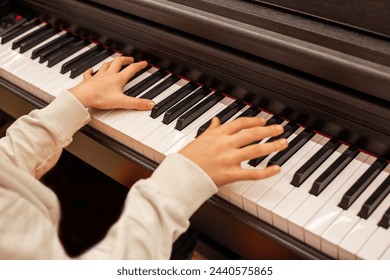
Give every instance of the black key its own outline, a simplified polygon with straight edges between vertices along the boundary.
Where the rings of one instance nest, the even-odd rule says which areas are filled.
[[[76,41],[76,38],[72,36],[68,33],[65,34],[57,38],[38,48],[33,51],[31,57],[33,59],[40,57],[40,61],[41,63],[47,60],[47,56],[54,51],[65,45],[69,43],[69,42]]]
[[[284,132],[280,135],[269,138],[265,143],[271,142],[282,138],[287,138],[293,134],[299,127],[295,123],[291,122],[284,126]],[[258,166],[268,155],[264,155],[266,156],[264,156],[258,158],[252,159],[247,163],[250,165],[254,167]]]
[[[152,118],[156,118],[183,99],[190,93],[196,89],[198,87],[196,83],[190,82],[185,85],[169,96],[160,102],[155,105],[152,110],[150,115]]]
[[[138,77],[142,74],[147,71],[152,67],[148,65],[149,66],[147,66],[144,68],[135,73],[128,81],[127,83],[128,83]],[[121,71],[129,65],[125,65],[121,68],[120,72]]]
[[[12,32],[20,27],[27,22],[27,18],[24,17],[16,20],[18,21],[16,22],[7,21],[11,18],[7,18],[7,16],[4,23],[4,25],[2,19],[0,24],[1,26],[1,28],[6,28],[1,32],[0,33],[0,37],[1,37],[8,33]]]
[[[253,106],[250,107],[246,110],[239,116],[236,118],[245,117],[253,117],[257,115],[261,112],[257,107]]]
[[[144,94],[141,96],[139,97],[141,98],[152,99],[154,98],[161,93],[178,81],[180,78],[174,75],[171,75],[163,81],[149,90]]]
[[[266,120],[266,125],[280,124],[284,121],[283,120],[279,115],[274,115],[274,116],[267,121]],[[247,145],[247,146],[251,145],[256,144],[262,141],[263,140],[258,140],[260,141],[256,141]],[[277,136],[273,138],[273,140],[280,138],[280,137]],[[267,142],[271,140],[272,139],[267,139],[269,140]]]
[[[284,121],[283,120],[279,115],[275,115],[272,117],[268,120],[267,120],[266,124],[267,126],[269,125],[280,124]]]
[[[222,124],[224,123],[240,110],[245,106],[242,102],[237,100],[228,106],[223,110],[216,115]],[[210,119],[205,123],[198,129],[196,137],[200,135],[202,133],[208,128],[211,123],[212,119]]]
[[[186,111],[208,95],[211,91],[212,90],[205,88],[207,87],[202,87],[174,106],[167,111],[164,115],[163,121],[161,121],[165,124],[169,124],[170,123]]]
[[[311,194],[318,196],[329,184],[356,156],[359,152],[354,147],[350,147],[341,155],[337,158],[337,160],[333,163],[317,178],[313,184],[313,185],[309,192]]]
[[[145,72],[151,68],[151,65],[150,67],[149,65],[135,73],[128,81],[126,84],[130,82],[136,78],[141,75]],[[121,71],[125,69],[125,68],[129,66],[130,65],[123,65],[120,70]],[[92,75],[96,74],[97,72],[96,70]]]
[[[245,105],[245,104],[238,100],[237,100],[222,111],[218,114],[217,115],[218,119],[219,118],[221,124],[223,124],[227,122],[230,118],[241,110]]]
[[[191,109],[181,116],[179,118],[177,122],[175,127],[178,131],[183,129],[208,110],[224,98],[224,96],[218,92],[216,92],[205,99]]]
[[[103,50],[89,59],[85,61],[80,65],[76,65],[71,69],[70,78],[74,78],[85,72],[85,71],[93,66],[94,66],[100,62],[113,54],[113,51],[108,49],[103,49]]]
[[[375,191],[367,200],[363,205],[359,213],[357,214],[362,218],[367,219],[377,207],[386,197],[390,192],[390,176],[388,176]]]
[[[57,55],[62,53],[62,51],[65,51],[64,48],[70,46],[70,44],[73,44],[79,42],[79,40],[73,36],[68,38],[62,42],[52,46],[53,47],[43,50],[39,55],[39,63],[43,63],[49,60],[49,58]],[[84,46],[87,45],[86,43],[82,45]],[[78,50],[77,48],[76,52]]]
[[[351,187],[343,196],[341,202],[337,205],[346,211],[350,206],[359,196],[370,184],[381,171],[383,170],[387,163],[383,158],[378,158],[366,171]]]
[[[42,34],[46,32],[51,29],[50,26],[46,25],[42,27],[32,32],[31,32],[16,40],[12,43],[12,49],[14,50],[20,47],[21,45],[31,41],[32,40],[34,40]]]
[[[166,70],[160,69],[161,70],[157,71],[138,83],[124,92],[126,95],[134,97],[138,96],[140,94],[148,88],[154,84],[167,75],[167,74]]]
[[[388,229],[390,226],[390,206],[389,209],[386,211],[378,224],[380,226],[386,229]]]
[[[47,56],[48,65],[47,65],[49,68],[57,64],[75,53],[80,50],[89,45],[89,42],[81,40],[81,41],[72,42],[67,44],[60,48],[54,51]]]
[[[1,44],[4,44],[12,40],[22,34],[33,28],[39,24],[39,22],[34,20],[35,21],[30,21],[15,29],[9,31],[2,35],[1,42]]]
[[[97,45],[97,46],[94,47],[81,54],[67,62],[62,65],[60,73],[64,74],[74,68],[82,65],[90,59],[101,52],[103,49],[102,47]]]
[[[65,34],[63,34],[63,35],[41,46],[38,48],[34,49],[31,55],[31,59],[34,59],[40,56],[43,51],[48,50],[53,50],[53,49],[59,41],[60,42],[61,42],[69,38],[69,33]]]
[[[314,155],[300,168],[298,170],[294,175],[293,180],[292,178],[291,184],[295,186],[295,187],[299,187],[321,164],[340,146],[340,144],[337,140],[333,139],[331,139]]]
[[[289,159],[305,144],[314,136],[314,132],[311,131],[307,128],[294,138],[286,149],[281,151],[276,154],[275,154],[273,158],[271,158],[267,164],[267,166],[273,165],[277,165],[281,166]]]
[[[21,44],[20,47],[19,52],[22,53],[26,52],[27,51],[44,41],[48,39],[60,31],[57,29],[50,28],[44,32],[40,33],[39,36],[36,37],[26,41]]]

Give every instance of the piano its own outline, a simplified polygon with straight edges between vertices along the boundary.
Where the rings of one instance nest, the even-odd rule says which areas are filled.
[[[241,163],[244,168],[262,168],[268,164],[280,164],[283,172],[267,180],[239,182],[221,187],[219,193],[206,202],[191,219],[192,225],[209,237],[247,259],[390,259],[390,34],[389,3],[385,1],[330,1],[311,5],[310,1],[257,0],[152,0],[116,1],[98,0],[86,1],[0,0],[0,11],[0,109],[16,117],[34,108],[40,108],[51,102],[61,91],[81,81],[81,73],[90,67],[96,70],[102,63],[122,54],[149,61],[149,67],[130,80],[123,91],[127,95],[152,98],[157,104],[151,113],[128,110],[91,110],[93,121],[76,135],[70,151],[124,185],[128,185],[130,173],[142,168],[152,172],[168,153],[176,152],[205,129],[210,119],[217,115],[224,123],[243,115],[264,117],[268,123],[281,123],[290,144],[286,151]]]

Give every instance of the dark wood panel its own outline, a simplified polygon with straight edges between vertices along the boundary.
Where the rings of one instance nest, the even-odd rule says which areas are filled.
[[[298,1],[290,0],[248,0],[246,1],[271,4],[285,9],[289,9],[296,12],[309,15],[356,28],[384,35],[390,37],[390,19],[389,15],[390,7],[390,2],[386,0],[373,0],[369,1],[363,0],[356,0],[342,1],[338,0],[316,1],[315,3],[311,0],[302,0]]]
[[[207,236],[235,252],[246,259],[328,259],[328,257],[280,231],[216,196],[207,201],[194,215],[191,219],[192,225]]]

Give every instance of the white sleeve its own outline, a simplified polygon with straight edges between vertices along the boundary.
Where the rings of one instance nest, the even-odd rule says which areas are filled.
[[[6,161],[20,169],[27,172],[36,178],[39,178],[47,172],[57,161],[64,147],[68,146],[72,140],[73,134],[91,120],[88,112],[74,96],[65,90],[51,103],[43,109],[38,110],[33,110],[30,114],[23,116],[18,119],[7,129],[6,136],[0,139],[0,159]]]
[[[131,189],[126,200],[123,212],[120,218],[109,231],[107,236],[95,247],[80,257],[82,258],[146,259],[169,259],[173,242],[188,228],[191,215],[210,197],[217,192],[217,187],[207,174],[196,165],[180,154],[171,154],[163,161],[149,179],[138,181]]]
[[[58,219],[58,203],[53,193],[32,177],[38,178],[46,172],[57,160],[62,148],[70,144],[73,134],[91,119],[87,111],[70,92],[65,91],[45,108],[40,110],[35,110],[28,115],[19,119],[8,129],[6,137],[0,139],[0,160],[5,169],[14,170],[16,175],[11,176],[10,171],[0,178],[0,256],[8,258],[63,258],[67,257],[57,235],[56,226]],[[180,154],[173,154],[168,156],[148,179],[138,181],[131,189],[126,199],[122,215],[109,231],[104,239],[79,258],[87,259],[169,259],[172,243],[188,228],[190,216],[210,197],[217,192],[217,187],[204,171]]]

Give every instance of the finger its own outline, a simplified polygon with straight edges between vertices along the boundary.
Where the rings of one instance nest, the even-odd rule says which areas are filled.
[[[213,117],[209,126],[209,128],[215,128],[221,125],[220,119],[217,117]]]
[[[91,78],[92,77],[93,69],[91,68],[87,69],[83,74],[83,79],[86,80]]]
[[[206,130],[205,130],[203,134],[207,134],[208,132],[209,131],[220,126],[221,125],[220,121],[218,117],[213,117],[210,124]]]
[[[240,162],[260,157],[268,155],[274,152],[277,152],[287,148],[288,144],[287,140],[283,138],[275,141],[262,144],[255,144],[247,146],[246,146],[236,151],[235,155],[234,156],[236,161]]]
[[[154,107],[155,103],[151,100],[150,99],[136,98],[124,95],[120,95],[120,98],[118,98],[118,102],[117,106],[124,109],[133,109],[143,111],[150,110]]]
[[[255,142],[258,142],[263,139],[269,137],[271,137],[279,135],[284,131],[283,127],[280,125],[271,125],[269,126],[255,127],[243,130],[238,133],[234,135],[232,135],[232,142],[235,143],[236,147],[242,147]]]
[[[252,128],[255,127],[264,126],[266,122],[263,118],[253,117],[243,117],[235,120],[224,125],[223,124],[224,131],[228,134],[234,134],[244,129]]]
[[[263,169],[241,169],[237,171],[236,172],[233,176],[239,181],[246,180],[256,180],[265,179],[273,176],[279,173],[281,169],[280,166],[276,165],[272,165],[267,167]]]
[[[133,57],[121,56],[120,57],[116,57],[111,63],[107,71],[107,72],[112,74],[117,73],[121,70],[124,65],[129,65],[133,63],[134,61]]]
[[[105,73],[109,67],[109,66],[111,62],[107,62],[103,63],[96,73],[95,76],[100,75],[103,73]]]
[[[145,61],[141,61],[141,62],[132,63],[120,72],[122,79],[127,82],[127,81],[139,71],[147,66],[149,64]]]

